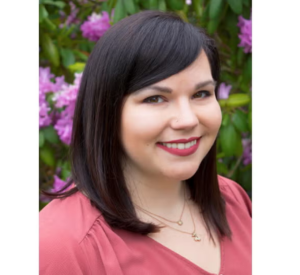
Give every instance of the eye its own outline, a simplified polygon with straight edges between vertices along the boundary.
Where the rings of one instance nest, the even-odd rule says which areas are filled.
[[[143,102],[148,103],[160,103],[164,101],[161,96],[155,95],[157,96],[152,96],[147,98],[144,100],[143,101]]]
[[[197,93],[193,95],[193,98],[205,98],[211,96],[211,92],[207,91],[201,91],[197,92]]]

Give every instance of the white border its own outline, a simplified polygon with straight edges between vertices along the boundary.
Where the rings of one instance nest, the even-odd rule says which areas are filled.
[[[272,0],[262,1],[256,0],[253,4],[253,96],[253,274],[300,274],[299,262],[300,256],[299,252],[300,242],[300,201],[299,197],[300,189],[300,182],[298,174],[300,170],[300,113],[300,91],[299,87],[300,71],[299,67],[300,61],[299,11],[300,1],[276,1]]]
[[[38,274],[38,63],[39,46],[38,37],[38,1],[26,1],[14,0],[1,2],[0,31],[1,35],[0,50],[1,57],[0,70],[1,79],[0,116],[1,133],[0,138],[1,166],[1,197],[0,201],[1,221],[0,231],[1,237],[0,251],[1,257],[0,274]]]

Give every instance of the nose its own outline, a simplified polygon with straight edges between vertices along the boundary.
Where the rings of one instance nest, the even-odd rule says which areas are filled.
[[[195,111],[189,102],[185,101],[183,102],[178,103],[178,105],[174,110],[174,115],[172,116],[171,125],[172,128],[177,130],[184,129],[189,129],[193,128],[198,125],[199,121],[197,115]]]

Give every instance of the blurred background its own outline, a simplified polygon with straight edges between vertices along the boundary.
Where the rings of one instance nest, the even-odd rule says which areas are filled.
[[[252,190],[252,110],[251,106],[252,83],[252,37],[251,0],[109,0],[105,1],[95,0],[54,1],[46,0],[39,0],[39,189],[58,192],[70,175],[71,168],[68,155],[71,138],[73,114],[82,72],[88,57],[99,38],[114,24],[125,17],[143,10],[149,10],[174,11],[185,21],[204,28],[210,36],[214,38],[218,45],[221,59],[221,84],[218,91],[219,99],[223,117],[217,144],[217,165],[219,174],[232,179],[241,185],[251,198]],[[50,201],[40,193],[40,210]]]

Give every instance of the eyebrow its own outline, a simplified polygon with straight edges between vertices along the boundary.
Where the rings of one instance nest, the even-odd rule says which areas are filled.
[[[145,90],[152,89],[150,90],[155,90],[161,92],[168,93],[172,93],[172,89],[171,89],[167,87],[163,87],[154,85],[152,86],[148,86],[134,92],[136,94],[137,94]],[[217,82],[212,80],[208,80],[206,81],[200,82],[195,85],[195,91],[201,88],[206,86],[211,85],[215,87],[216,87],[217,83]]]

